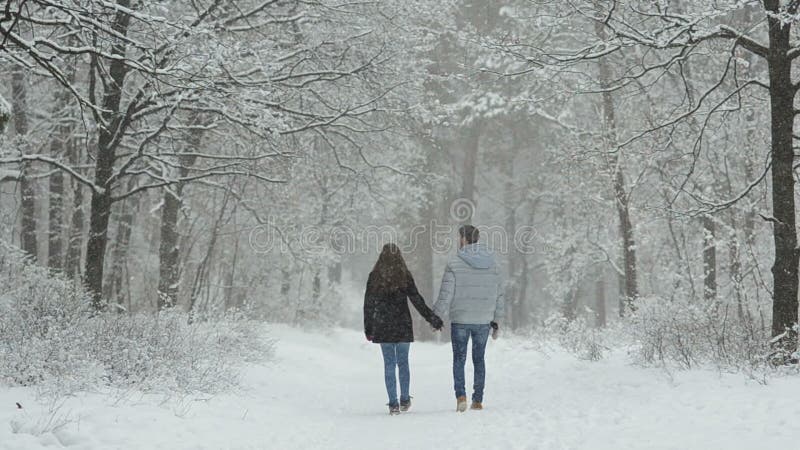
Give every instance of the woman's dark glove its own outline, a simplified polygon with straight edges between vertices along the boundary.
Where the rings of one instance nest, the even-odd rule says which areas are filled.
[[[430,321],[431,325],[434,330],[439,331],[442,329],[444,324],[442,320],[438,315],[434,314]]]
[[[492,321],[490,324],[493,331],[492,330],[492,335],[491,333],[493,339],[497,339],[499,334],[499,326],[497,322]]]

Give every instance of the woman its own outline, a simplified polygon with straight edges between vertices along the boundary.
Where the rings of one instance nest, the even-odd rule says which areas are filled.
[[[397,246],[393,244],[385,244],[383,249],[368,279],[364,303],[364,330],[368,340],[380,344],[384,361],[385,381],[389,402],[389,410],[392,415],[407,411],[411,405],[409,391],[410,377],[408,359],[410,344],[414,340],[412,322],[407,299],[409,299],[417,310],[437,331],[443,327],[442,320],[428,308],[420,294]],[[399,369],[399,377],[401,394],[399,403],[397,398],[395,368]]]

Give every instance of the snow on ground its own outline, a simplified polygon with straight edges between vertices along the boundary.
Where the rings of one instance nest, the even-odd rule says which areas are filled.
[[[68,448],[73,449],[428,449],[714,449],[795,448],[800,378],[773,378],[766,387],[740,376],[699,370],[667,376],[663,371],[630,366],[622,353],[599,363],[579,361],[567,354],[555,352],[548,355],[520,340],[490,341],[487,357],[488,382],[484,411],[456,414],[451,384],[451,357],[449,345],[414,343],[411,352],[413,411],[405,415],[389,417],[383,388],[382,363],[378,346],[365,342],[360,333],[340,329],[327,334],[308,333],[286,327],[273,327],[270,334],[279,339],[276,362],[248,367],[244,375],[242,392],[203,399],[170,399],[153,396],[131,396],[115,404],[114,398],[96,393],[79,395],[52,409],[38,403],[30,388],[0,388],[0,449]],[[40,429],[50,429],[59,424],[57,431],[34,435]]]

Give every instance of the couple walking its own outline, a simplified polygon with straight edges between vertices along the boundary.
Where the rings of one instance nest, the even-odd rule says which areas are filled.
[[[478,244],[479,231],[469,224],[459,228],[459,248],[456,255],[449,260],[443,277],[438,299],[431,310],[420,294],[397,246],[393,244],[385,245],[368,279],[364,303],[364,329],[367,339],[380,345],[383,356],[386,388],[389,400],[389,410],[392,415],[408,410],[411,405],[409,364],[408,359],[410,344],[414,339],[408,299],[436,331],[443,329],[442,316],[450,318],[453,356],[453,379],[458,412],[464,412],[467,408],[464,371],[469,340],[472,339],[472,357],[474,369],[474,386],[471,409],[480,410],[482,406],[485,381],[485,367],[484,354],[490,332],[499,328],[498,324],[504,315],[504,297],[498,269],[493,255],[483,246]],[[399,374],[400,398],[398,403],[396,369]]]

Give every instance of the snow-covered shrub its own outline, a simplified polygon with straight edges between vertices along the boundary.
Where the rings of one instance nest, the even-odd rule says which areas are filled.
[[[17,410],[18,414],[9,424],[13,434],[26,434],[37,436],[56,432],[75,421],[69,411],[63,411],[63,399],[56,398],[52,398],[46,406],[42,410],[37,413],[29,414],[26,408],[21,408]]]
[[[86,358],[80,354],[86,352],[86,331],[88,327],[89,298],[83,291],[64,278],[51,276],[46,269],[27,263],[22,253],[0,242],[0,328],[0,380],[13,384],[26,385],[36,384],[46,380],[65,380],[70,377],[86,377],[85,372],[93,369],[86,364]]]
[[[140,390],[166,392],[214,392],[236,385],[239,367],[243,361],[268,357],[272,343],[262,340],[253,330],[254,324],[239,316],[227,316],[205,321],[196,321],[190,324],[186,313],[175,311],[165,311],[156,316],[147,314],[125,315],[105,315],[92,320],[90,328],[93,334],[90,342],[93,357],[103,369],[102,378],[107,385],[122,387],[133,386]]]
[[[606,342],[606,330],[594,327],[587,323],[585,319],[581,317],[570,320],[566,319],[563,315],[554,315],[545,320],[544,329],[545,336],[556,339],[558,345],[571,353],[580,359],[595,361],[601,360],[609,349]]]
[[[654,297],[640,299],[637,303],[637,310],[627,321],[627,328],[635,344],[634,353],[640,363],[649,364],[674,364],[681,368],[690,368],[694,366],[711,364],[720,368],[749,370],[766,365],[769,353],[769,331],[746,315],[739,316],[726,304],[703,304],[677,300],[670,301]]]
[[[258,332],[259,325],[248,320],[242,314],[234,313],[208,320],[189,321],[186,312],[170,311],[155,315],[91,314],[88,294],[78,285],[66,278],[30,263],[16,250],[0,242],[0,383],[15,385],[36,385],[55,394],[62,394],[104,386],[169,393],[213,392],[235,385],[239,368],[243,361],[269,357],[273,344]]]

